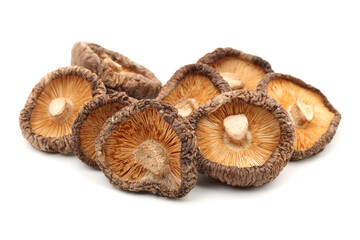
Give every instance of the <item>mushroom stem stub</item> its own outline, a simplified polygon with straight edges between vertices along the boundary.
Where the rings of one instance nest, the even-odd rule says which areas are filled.
[[[183,116],[181,117],[186,117],[190,116],[193,111],[199,107],[198,103],[197,102],[194,98],[190,98],[186,99],[177,103],[175,106],[175,107],[178,111],[179,115]]]
[[[119,64],[108,57],[107,57],[103,59],[106,64],[110,67],[111,67],[113,71],[120,72],[124,69],[123,68],[122,65]]]
[[[296,128],[302,128],[306,127],[307,123],[309,123],[314,117],[314,110],[312,106],[306,105],[298,101],[296,101],[293,105],[289,107],[289,112],[292,119]]]
[[[170,158],[169,154],[166,148],[160,143],[154,140],[145,140],[137,146],[134,152],[135,162],[141,165],[148,170],[157,175],[164,173],[170,170],[169,164]]]
[[[244,88],[244,84],[243,82],[238,75],[233,73],[227,72],[221,72],[220,74],[224,79],[230,86],[233,90],[242,89]]]
[[[64,98],[54,98],[50,103],[48,108],[48,112],[49,116],[53,121],[58,122],[64,122],[71,114],[73,110],[73,105],[68,99]]]
[[[248,130],[248,121],[247,117],[243,114],[239,114],[237,115],[233,115],[229,116],[224,119],[223,123],[225,130],[225,139],[229,139],[231,143],[236,145],[245,146],[248,142],[250,138],[250,133]]]

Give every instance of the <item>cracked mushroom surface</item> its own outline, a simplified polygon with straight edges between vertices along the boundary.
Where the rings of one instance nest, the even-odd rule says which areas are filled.
[[[75,67],[63,67],[47,74],[33,89],[29,96],[25,105],[20,114],[19,121],[20,126],[23,136],[37,149],[48,152],[59,152],[65,154],[72,152],[72,147],[70,139],[72,125],[82,105],[93,97],[105,93],[106,89],[104,85],[97,75],[82,67],[77,66]]]
[[[289,116],[285,109],[274,99],[264,94],[260,94],[253,90],[237,90],[230,92],[224,93],[214,98],[214,100],[203,105],[199,109],[194,112],[189,120],[194,127],[197,138],[197,143],[199,150],[198,163],[197,167],[199,172],[233,186],[259,186],[274,180],[289,160],[293,152],[294,129]]]
[[[85,67],[98,75],[103,81],[108,90],[109,94],[115,91],[124,91],[131,97],[138,99],[151,98],[155,98],[158,94],[162,85],[161,83],[150,70],[121,54],[104,48],[94,43],[82,42],[76,42],[72,48],[71,61],[71,65],[77,65]]]
[[[233,90],[244,89],[250,89],[255,90],[259,82],[263,77],[264,75],[273,71],[270,64],[266,61],[259,57],[253,55],[247,54],[241,51],[235,49],[229,48],[218,48],[212,52],[205,55],[197,61],[200,63],[204,63],[216,69],[229,84]]]
[[[298,160],[306,158],[321,152],[332,139],[341,120],[341,115],[331,104],[326,97],[319,90],[297,78],[292,76],[278,73],[271,73],[264,77],[259,84],[258,90],[271,96],[280,102],[284,108],[288,111],[295,127],[296,137],[294,143],[294,152],[291,160]]]
[[[176,71],[169,81],[162,88],[157,98],[167,104],[174,106],[178,111],[181,116],[188,118],[194,110],[196,110],[199,106],[223,92],[231,91],[231,88],[215,70],[204,64],[191,64],[183,67]]]
[[[196,139],[193,128],[187,120],[180,116],[172,106],[164,104],[157,100],[151,100],[141,100],[124,108],[115,114],[112,118],[107,120],[95,143],[97,162],[100,168],[115,187],[120,189],[137,192],[144,191],[172,198],[180,198],[186,195],[195,185],[197,178],[195,158],[197,154]]]
[[[81,161],[94,168],[99,169],[99,168],[96,162],[95,145],[95,141],[107,119],[111,117],[122,108],[136,102],[137,100],[127,96],[124,92],[116,92],[112,94],[104,94],[96,97],[84,104],[73,124],[72,129],[72,142],[74,153]]]

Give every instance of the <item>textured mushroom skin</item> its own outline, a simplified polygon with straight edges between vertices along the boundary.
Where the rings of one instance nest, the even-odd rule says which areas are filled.
[[[119,103],[123,105],[123,106],[127,106],[131,104],[136,102],[137,100],[127,96],[124,92],[118,93],[120,92],[116,92],[112,94],[105,94],[95,97],[90,101],[84,104],[80,110],[78,115],[73,124],[72,129],[72,134],[71,139],[74,153],[78,158],[86,164],[96,169],[99,169],[97,163],[83,153],[81,146],[80,132],[83,125],[86,121],[89,115],[94,111],[99,108],[108,104],[115,103]]]
[[[184,196],[195,186],[197,179],[197,172],[195,159],[197,155],[196,139],[193,128],[187,120],[178,115],[176,110],[172,106],[163,104],[160,101],[147,99],[148,100],[141,100],[137,103],[129,105],[118,112],[111,118],[107,120],[95,143],[97,158],[97,162],[100,168],[113,185],[117,188],[134,192],[145,191],[155,194],[171,198],[180,198]],[[128,120],[133,115],[150,108],[154,108],[162,119],[164,119],[172,128],[180,139],[181,143],[180,165],[181,167],[181,184],[179,189],[171,190],[160,184],[148,181],[144,182],[133,182],[121,179],[109,169],[106,167],[106,163],[104,148],[106,141],[112,134],[118,126]]]
[[[265,94],[259,94],[253,90],[238,90],[230,92],[224,93],[214,98],[213,101],[210,101],[200,106],[198,110],[194,111],[189,120],[196,130],[200,119],[208,115],[218,109],[221,105],[237,101],[246,103],[252,105],[261,107],[274,115],[279,122],[280,130],[280,139],[277,147],[273,153],[263,165],[259,166],[239,168],[232,166],[227,166],[210,161],[202,156],[200,150],[198,151],[197,162],[198,163],[197,167],[199,172],[232,186],[239,186],[243,187],[252,186],[260,186],[273,180],[277,177],[280,172],[286,165],[293,153],[293,143],[295,136],[294,128],[289,115],[281,105],[276,100]]]
[[[198,60],[198,63],[211,64],[223,58],[223,57],[232,56],[237,56],[243,59],[261,67],[264,70],[265,74],[268,73],[273,72],[272,68],[269,62],[257,56],[247,54],[242,51],[230,48],[217,48],[212,52],[205,55]]]
[[[41,135],[35,133],[32,129],[30,125],[30,120],[32,112],[36,104],[38,98],[47,85],[49,83],[53,80],[63,76],[71,76],[73,75],[78,76],[90,82],[91,86],[92,96],[96,96],[101,94],[105,94],[106,90],[104,85],[97,75],[92,73],[88,70],[82,67],[76,66],[71,67],[63,67],[49,73],[44,77],[41,80],[38,84],[36,84],[29,96],[25,105],[21,112],[20,111],[19,123],[22,133],[25,139],[29,141],[31,145],[40,150],[47,152],[59,152],[63,154],[67,154],[72,152],[72,146],[70,136],[72,135],[66,135],[58,138],[54,137],[45,137]]]
[[[156,99],[161,100],[165,99],[178,85],[181,81],[181,80],[185,78],[188,73],[194,72],[202,74],[208,78],[212,83],[219,91],[221,93],[231,91],[231,87],[229,85],[221,76],[216,70],[204,64],[200,63],[195,63],[197,64],[192,64],[186,65],[177,70],[171,78],[162,88],[159,94]]]
[[[270,73],[266,75],[259,83],[257,90],[262,93],[266,94],[268,90],[268,84],[272,79],[281,78],[285,79],[294,83],[302,87],[313,91],[317,93],[322,96],[324,105],[332,112],[334,113],[334,117],[330,123],[328,131],[320,137],[320,139],[310,148],[304,151],[295,150],[291,158],[292,161],[299,160],[315,155],[321,152],[325,147],[332,139],[335,134],[341,119],[341,115],[331,104],[328,100],[326,96],[318,89],[310,85],[299,79],[292,76],[279,73]]]
[[[151,98],[155,98],[158,94],[161,88],[161,83],[150,70],[124,56],[119,53],[108,50],[96,44],[84,42],[76,42],[72,49],[71,60],[71,65],[77,65],[85,67],[98,75],[103,81],[107,88],[109,88],[109,93],[116,91],[124,91],[130,96],[138,99]],[[114,71],[98,56],[103,53],[107,54],[112,60],[121,62],[122,65],[134,71],[135,73],[130,72],[123,74]]]

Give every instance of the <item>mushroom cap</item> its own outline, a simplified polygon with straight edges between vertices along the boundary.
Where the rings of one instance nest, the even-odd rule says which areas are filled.
[[[197,167],[199,172],[233,186],[259,186],[275,179],[291,157],[293,151],[294,129],[289,116],[285,109],[274,99],[264,94],[260,94],[253,90],[236,90],[238,91],[227,92],[215,97],[212,102],[207,102],[194,112],[189,120],[194,127],[197,138],[197,144],[199,148],[199,155],[197,158],[198,163]],[[248,121],[249,141],[244,145],[240,147],[229,145],[227,141],[225,133],[224,120],[230,116],[239,115],[245,115]]]
[[[341,120],[341,115],[331,104],[323,93],[318,89],[293,76],[277,73],[269,73],[259,82],[258,90],[271,96],[280,102],[285,109],[289,111],[289,107],[298,101],[312,107],[313,111],[313,118],[305,127],[301,128],[295,127],[295,131],[294,152],[291,160],[298,160],[306,158],[321,152],[332,139]]]
[[[81,161],[94,168],[99,169],[99,168],[96,162],[95,141],[103,126],[107,119],[111,117],[122,108],[137,101],[137,100],[127,96],[125,92],[116,92],[112,94],[105,94],[95,97],[90,101],[85,103],[80,110],[77,117],[74,122],[72,128],[72,140],[73,150],[75,154]]]
[[[72,48],[71,61],[71,65],[78,65],[89,69],[100,77],[111,93],[113,90],[126,92],[130,96],[138,99],[149,98],[155,98],[158,94],[162,85],[152,72],[143,66],[118,53],[104,48],[94,43],[82,42],[76,42]]]
[[[203,63],[215,68],[218,72],[223,73],[230,73],[235,74],[241,79],[245,86],[245,89],[251,89],[255,90],[259,82],[263,76],[267,73],[273,72],[270,63],[257,56],[247,54],[242,51],[230,48],[217,48],[212,52],[205,55],[198,60],[198,63]]]
[[[223,79],[217,71],[210,67],[204,64],[198,63],[186,65],[177,70],[171,78],[162,88],[157,98],[158,100],[162,100],[165,104],[167,104],[175,106],[183,101],[186,101],[187,99],[194,100],[198,106],[213,98],[217,95],[224,92],[231,91],[229,84],[225,81]]]
[[[197,154],[196,141],[194,130],[188,121],[182,117],[178,115],[176,110],[172,106],[164,104],[157,100],[146,99],[130,105],[117,112],[112,118],[107,120],[95,143],[98,165],[113,185],[117,188],[130,191],[145,191],[172,198],[180,198],[186,195],[195,185],[197,177],[195,158]],[[152,151],[153,154],[148,154],[150,160],[144,165],[143,158],[137,158],[136,154],[142,151]],[[163,174],[155,175],[159,168],[153,163],[157,161],[170,170]],[[153,157],[157,155],[166,156],[165,165],[162,157]],[[158,145],[162,145],[162,149],[158,149]],[[151,144],[154,140],[157,144]]]
[[[20,114],[19,121],[20,126],[23,136],[37,149],[47,152],[59,152],[65,154],[72,152],[72,148],[70,140],[71,132],[71,126],[77,115],[78,111],[83,104],[94,96],[105,93],[106,89],[104,85],[97,75],[82,67],[76,66],[71,67],[63,67],[49,73],[35,86],[29,96],[25,105]],[[52,101],[58,98],[71,100],[72,104],[71,115],[66,116],[66,120],[59,122],[53,121],[49,115],[48,111]],[[54,112],[60,109],[53,108]]]

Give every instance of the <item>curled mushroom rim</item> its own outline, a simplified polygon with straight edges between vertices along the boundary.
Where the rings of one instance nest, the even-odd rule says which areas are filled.
[[[267,94],[268,88],[268,84],[274,79],[279,78],[287,80],[299,86],[310,90],[315,92],[321,96],[323,100],[324,105],[328,108],[330,112],[334,113],[334,118],[331,120],[328,131],[322,135],[318,141],[310,148],[304,151],[295,150],[291,159],[293,161],[304,159],[317,154],[324,150],[325,146],[331,141],[335,134],[341,119],[341,114],[333,106],[329,101],[325,95],[318,89],[307,83],[298,78],[294,77],[290,75],[279,73],[269,73],[264,76],[260,81],[257,90],[263,94]]]
[[[206,54],[198,60],[198,63],[208,64],[212,64],[221,59],[224,57],[228,57],[232,56],[235,57],[239,57],[254,64],[259,66],[264,70],[265,74],[268,73],[274,72],[269,62],[265,60],[260,57],[254,55],[248,54],[240,50],[233,49],[233,48],[228,47],[226,48],[218,48],[216,49],[212,52]]]
[[[39,83],[35,85],[30,94],[25,105],[20,114],[19,120],[19,124],[24,138],[28,140],[34,147],[40,150],[47,152],[59,152],[63,154],[67,154],[72,152],[71,134],[66,135],[59,137],[45,137],[34,132],[30,125],[30,120],[33,110],[36,105],[38,99],[45,88],[50,82],[61,77],[66,76],[77,76],[82,78],[89,82],[91,87],[91,93],[93,97],[98,95],[105,94],[106,90],[105,86],[101,80],[98,76],[87,69],[83,67],[79,66],[70,66],[68,67],[62,67],[47,74],[41,79]]]
[[[259,93],[254,90],[237,90],[230,92],[224,93],[214,98],[213,101],[209,101],[198,108],[191,116],[189,120],[196,131],[200,119],[207,116],[224,104],[235,102],[242,102],[265,109],[273,115],[278,120],[280,129],[280,138],[276,148],[267,161],[261,166],[246,167],[240,168],[232,166],[227,166],[208,160],[201,155],[201,150],[199,149],[199,154],[197,158],[198,164],[198,171],[206,175],[219,180],[233,186],[259,186],[274,180],[289,160],[293,152],[293,144],[295,137],[295,131],[289,115],[279,102],[267,95]]]
[[[125,107],[107,120],[95,143],[97,159],[97,164],[114,186],[120,189],[131,191],[144,191],[172,198],[180,198],[184,196],[195,186],[197,179],[197,173],[195,159],[197,154],[196,139],[193,128],[187,120],[179,115],[174,107],[162,103],[161,101],[152,99],[148,99],[144,100],[140,100],[137,102]],[[119,177],[106,168],[105,150],[104,147],[107,140],[121,124],[125,122],[134,115],[142,112],[153,107],[160,117],[168,123],[179,138],[181,142],[180,167],[181,165],[181,184],[178,190],[170,190],[158,183],[141,183],[124,180]]]

